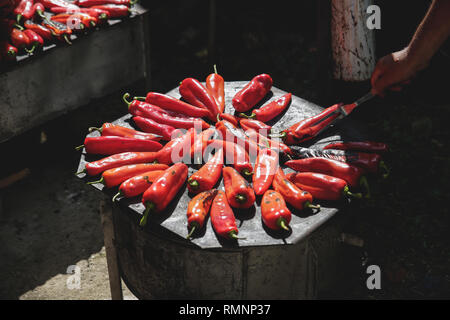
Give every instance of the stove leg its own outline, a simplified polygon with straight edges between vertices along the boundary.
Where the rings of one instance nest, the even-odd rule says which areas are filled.
[[[103,228],[104,240],[108,270],[109,280],[110,284],[111,298],[113,300],[123,300],[123,296],[122,289],[120,273],[118,264],[117,253],[116,248],[114,244],[114,233],[112,211],[112,206],[109,199],[103,199],[100,203],[100,212],[102,228]]]

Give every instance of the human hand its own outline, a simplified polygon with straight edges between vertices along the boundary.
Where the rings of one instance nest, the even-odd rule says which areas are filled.
[[[429,61],[423,62],[417,62],[408,55],[408,47],[404,49],[387,55],[381,58],[377,63],[371,77],[372,93],[379,96],[384,97],[386,90],[399,91],[403,88],[403,86],[409,83],[416,73],[426,67]]]

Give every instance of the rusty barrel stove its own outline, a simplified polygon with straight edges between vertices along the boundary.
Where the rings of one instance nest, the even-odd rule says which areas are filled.
[[[140,197],[120,200],[113,204],[114,239],[121,276],[130,290],[140,299],[305,299],[316,298],[319,293],[336,283],[342,263],[339,236],[346,220],[348,203],[321,203],[321,211],[292,212],[291,232],[275,232],[266,228],[261,221],[260,197],[250,210],[235,210],[240,236],[246,238],[242,240],[221,240],[215,234],[209,218],[201,234],[190,240],[185,239],[188,234],[186,212],[188,203],[191,198],[185,186],[164,213],[150,215],[146,228],[139,227],[139,221],[144,209]],[[283,129],[305,118],[321,112],[322,108],[296,96],[292,96],[292,102],[285,112],[269,123],[275,131]],[[304,146],[319,148],[332,141],[364,139],[363,131],[352,119],[346,119]],[[247,82],[225,82],[226,112],[234,114],[231,99]],[[287,93],[274,87],[262,104]],[[127,114],[114,122],[126,126],[131,126],[131,116]],[[118,191],[105,189],[97,183],[94,187],[105,192],[110,198]],[[83,169],[86,162],[91,161],[90,156],[83,154],[78,169]],[[167,94],[179,98],[178,88],[175,88]],[[192,166],[188,169],[190,176],[196,169]],[[218,188],[223,190],[223,180]],[[87,179],[82,173],[79,178]],[[95,136],[99,133],[92,133],[88,136]]]

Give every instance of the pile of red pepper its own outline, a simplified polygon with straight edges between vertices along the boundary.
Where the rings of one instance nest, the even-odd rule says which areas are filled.
[[[180,99],[156,92],[148,92],[146,96],[130,98],[128,92],[122,96],[137,130],[108,123],[99,128],[89,128],[100,132],[100,136],[86,138],[83,146],[88,154],[106,155],[107,157],[88,163],[83,171],[91,176],[101,175],[100,179],[89,183],[103,183],[107,188],[118,187],[118,192],[114,198],[140,196],[146,209],[140,223],[145,226],[149,214],[156,214],[166,208],[186,182],[191,198],[187,210],[188,239],[204,227],[208,216],[217,235],[224,238],[237,239],[239,232],[233,210],[252,208],[257,198],[261,196],[261,218],[267,228],[275,230],[288,230],[293,211],[320,209],[315,201],[335,201],[351,197],[358,198],[369,195],[366,175],[379,173],[387,175],[386,167],[381,159],[381,154],[387,151],[386,144],[371,142],[344,142],[328,144],[322,151],[298,146],[298,133],[315,130],[316,120],[327,115],[327,110],[284,131],[294,138],[287,143],[272,137],[271,126],[266,123],[274,119],[287,109],[291,101],[291,93],[276,97],[261,107],[256,107],[270,91],[273,83],[272,78],[266,74],[257,75],[233,97],[232,102],[236,114],[225,113],[224,79],[215,71],[206,78],[205,84],[193,78],[184,78],[179,87]],[[188,177],[188,163],[198,169]],[[295,171],[286,175],[280,163]],[[217,189],[223,176],[224,191]]]
[[[38,52],[46,45],[58,41],[64,41],[71,45],[71,34],[79,34],[100,26],[104,25],[108,19],[127,17],[130,13],[130,8],[138,0],[76,0],[72,1],[58,0],[0,0],[0,62],[15,61],[18,54],[25,53],[29,54]]]

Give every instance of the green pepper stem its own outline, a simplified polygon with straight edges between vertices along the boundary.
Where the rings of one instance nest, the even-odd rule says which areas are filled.
[[[83,149],[84,148],[84,144],[76,147],[75,146],[75,150],[78,150],[76,151]]]
[[[132,98],[135,100],[140,100],[145,101],[146,99],[146,97],[137,96]]]
[[[142,227],[146,225],[149,212],[155,207],[155,204],[150,202],[147,202],[146,204],[146,208],[144,212],[143,216],[140,221],[140,226]]]
[[[243,203],[247,200],[245,196],[241,194],[237,194],[235,197],[236,201],[239,203]]]
[[[278,225],[283,229],[289,231],[289,227],[287,226],[286,221],[284,218],[280,217],[277,222]]]
[[[253,113],[249,116],[244,113],[239,113],[239,117],[248,118],[246,119],[251,119],[255,117],[256,115],[256,114],[252,112]]]
[[[130,3],[131,6],[137,3],[139,0],[131,0]]]
[[[191,226],[191,229],[186,238],[187,239],[191,239],[192,235],[195,231],[196,229],[199,225],[197,223],[193,222],[190,226]]]
[[[390,170],[387,165],[386,165],[384,161],[381,160],[379,164],[379,169],[385,172],[382,175],[383,178],[385,179],[389,176],[390,172]]]
[[[88,172],[87,171],[85,167],[84,169],[80,171],[75,173],[75,175],[79,175],[80,174]]]
[[[16,18],[16,21],[19,25],[20,23],[20,19],[21,21],[22,15],[20,14],[18,14]]]
[[[88,130],[90,133],[94,131],[97,131],[101,133],[102,132],[102,128],[92,127],[91,126]]]
[[[36,44],[34,45],[33,46],[29,51],[26,47],[25,50],[26,52],[30,54],[33,53],[37,46]]]
[[[127,98],[131,96],[130,95],[129,93],[125,93],[122,98],[123,98],[123,101],[127,104],[128,108],[129,108],[131,104],[132,103],[127,100]]]
[[[99,15],[99,19],[107,19],[108,17],[106,13],[102,13]]]
[[[93,21],[90,21],[91,27],[95,27],[96,25],[97,24]]]
[[[360,179],[359,183],[362,188],[364,189],[365,193],[364,197],[366,198],[370,198],[371,197],[370,192],[370,190],[368,182],[366,177],[364,176],[363,175]]]
[[[247,238],[242,238],[237,236],[237,231],[235,230],[231,230],[228,234],[230,238],[238,240],[241,239],[239,240],[244,240]]]
[[[218,74],[216,64],[213,65],[213,66],[215,74]]]
[[[242,174],[246,176],[250,176],[253,175],[253,172],[249,171],[248,169],[244,169],[242,172]]]
[[[25,30],[24,29],[20,24],[15,23],[14,26],[15,27],[21,31]]]
[[[90,185],[94,184],[101,183],[103,184],[104,182],[104,178],[102,177],[101,179],[94,181],[88,182],[86,183]]]
[[[343,190],[343,195],[347,197],[347,196],[350,197],[361,199],[362,198],[362,194],[360,193],[354,193],[350,192],[348,186],[346,185]]]
[[[112,201],[113,203],[117,198],[118,197],[123,195],[121,191],[119,189],[119,192],[113,196]]]
[[[70,45],[72,45],[72,43],[69,39],[67,34],[65,34],[64,33],[63,38],[66,42],[67,43]]]
[[[282,138],[286,137],[287,133],[286,131],[281,131],[283,132],[273,133],[269,134],[270,137],[275,138],[273,137],[278,138]]]
[[[320,210],[321,208],[321,206],[319,205],[314,205],[309,202],[306,202],[304,206],[306,208],[316,209]]]
[[[197,180],[188,180],[189,185],[194,189],[198,189],[199,185],[199,184]]]

